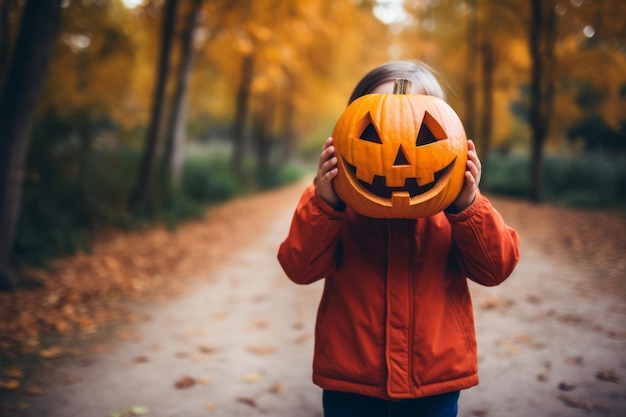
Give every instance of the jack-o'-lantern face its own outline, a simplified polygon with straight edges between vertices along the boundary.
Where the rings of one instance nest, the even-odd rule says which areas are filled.
[[[426,217],[441,211],[453,203],[463,187],[467,156],[467,140],[462,124],[454,111],[442,100],[435,97],[415,94],[370,94],[355,100],[342,114],[333,132],[339,171],[334,183],[337,193],[346,204],[365,216],[381,218],[411,218]]]

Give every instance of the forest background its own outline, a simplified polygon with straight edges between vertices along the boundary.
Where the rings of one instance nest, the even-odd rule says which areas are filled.
[[[394,59],[421,59],[437,70],[446,88],[449,102],[462,118],[469,138],[475,139],[485,168],[481,185],[486,191],[534,200],[613,210],[626,209],[626,3],[618,0],[133,0],[0,0],[0,287],[10,288],[28,283],[19,266],[38,265],[51,258],[89,248],[91,235],[109,227],[136,227],[157,221],[174,226],[180,219],[202,215],[204,206],[241,194],[277,186],[297,179],[312,166],[358,79],[377,64]]]

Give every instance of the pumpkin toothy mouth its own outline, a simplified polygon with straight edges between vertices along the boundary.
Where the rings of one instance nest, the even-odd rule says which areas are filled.
[[[371,184],[357,178],[356,174],[357,168],[353,165],[349,163],[342,157],[345,167],[349,170],[351,175],[355,178],[364,189],[375,195],[383,198],[390,199],[395,192],[408,192],[410,197],[414,197],[425,193],[434,188],[439,181],[449,170],[454,164],[456,158],[444,168],[434,173],[434,181],[428,184],[421,186],[417,183],[417,178],[406,178],[404,186],[400,187],[391,187],[386,185],[386,178],[383,176],[375,175]]]

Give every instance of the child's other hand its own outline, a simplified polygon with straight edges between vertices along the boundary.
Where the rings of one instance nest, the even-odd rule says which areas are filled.
[[[459,212],[465,209],[474,201],[480,180],[481,176],[481,163],[477,155],[475,145],[472,140],[468,140],[468,152],[467,169],[465,173],[465,183],[459,195],[453,204],[455,209]]]
[[[341,206],[342,202],[336,193],[332,184],[332,180],[338,174],[337,159],[334,155],[335,148],[332,144],[333,140],[330,136],[324,144],[320,157],[317,172],[315,184],[316,184],[316,193],[330,205],[336,208]]]

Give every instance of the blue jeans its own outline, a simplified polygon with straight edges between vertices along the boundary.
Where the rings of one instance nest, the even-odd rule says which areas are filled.
[[[324,417],[456,417],[458,410],[459,391],[428,397],[395,401],[389,401],[377,398],[349,393],[323,390],[323,399]]]

